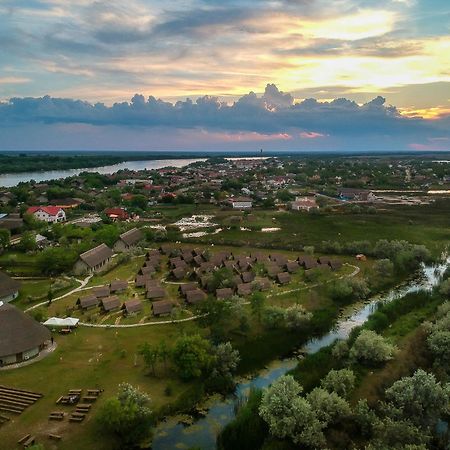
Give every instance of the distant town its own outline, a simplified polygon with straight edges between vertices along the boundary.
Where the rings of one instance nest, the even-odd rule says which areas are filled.
[[[391,448],[383,431],[395,420],[383,410],[384,390],[390,386],[389,408],[397,408],[401,399],[395,397],[396,383],[426,383],[447,401],[426,412],[426,426],[405,414],[396,425],[407,422],[413,436],[418,429],[439,450],[449,431],[436,435],[434,427],[439,419],[445,422],[450,391],[445,391],[448,349],[437,333],[449,312],[450,168],[448,161],[416,156],[315,156],[301,157],[208,158],[185,166],[101,174],[94,172],[39,183],[31,181],[0,190],[0,448],[72,449],[79,448],[176,448],[328,448]],[[287,406],[296,398],[311,413],[295,430],[282,430],[281,425],[292,412]],[[286,411],[277,410],[271,400],[284,391]],[[226,410],[220,418],[214,417],[214,405]],[[130,419],[131,409],[135,401],[139,412]],[[238,397],[245,384],[249,380],[245,397]],[[437,379],[423,370],[434,370]],[[218,422],[213,433],[210,421]],[[98,442],[99,429],[105,436]]]

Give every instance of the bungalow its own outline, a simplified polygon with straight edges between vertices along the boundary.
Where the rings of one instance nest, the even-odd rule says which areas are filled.
[[[173,279],[180,280],[181,280],[186,277],[187,273],[188,273],[186,269],[187,268],[179,267],[171,270],[170,275]]]
[[[233,197],[228,199],[228,201],[231,205],[233,209],[251,209],[252,207],[252,199],[248,197]]]
[[[329,265],[333,271],[338,270],[342,267],[342,262],[338,260],[330,260]]]
[[[322,256],[318,258],[317,262],[322,266],[328,266],[331,260],[330,258],[325,256]]]
[[[222,288],[216,290],[216,296],[218,300],[223,300],[230,299],[233,295],[233,290],[230,288]]]
[[[280,272],[282,273],[277,274],[276,281],[281,285],[285,285],[290,283],[291,279],[291,277],[289,273],[285,272]]]
[[[32,206],[27,209],[26,213],[34,216],[37,220],[46,222],[51,223],[64,222],[66,219],[66,215],[63,209],[59,207],[55,206]]]
[[[198,289],[198,285],[195,283],[188,283],[186,284],[181,284],[178,289],[179,293],[183,296],[186,296],[186,293],[193,290]]]
[[[120,306],[120,301],[118,297],[114,295],[114,296],[107,297],[101,300],[101,304],[100,305],[103,312],[108,313],[119,309],[121,305]]]
[[[317,267],[318,265],[317,260],[312,257],[306,256],[300,256],[297,260],[300,266],[301,266],[306,270],[312,269]]]
[[[237,285],[237,294],[240,296],[247,296],[251,294],[252,292],[252,284],[250,283],[241,283]]]
[[[23,227],[24,223],[23,219],[21,218],[19,214],[14,213],[12,214],[2,214],[0,218],[0,228],[10,230],[13,234],[20,231]]]
[[[285,264],[286,269],[289,273],[293,273],[297,271],[300,267],[297,261],[290,261]]]
[[[139,288],[140,287],[145,287],[147,282],[151,280],[151,274],[139,274],[135,279],[135,287]]]
[[[153,311],[153,315],[157,317],[165,315],[169,315],[172,311],[174,307],[174,305],[172,301],[168,300],[160,300],[162,301],[157,301],[153,302],[152,307]]]
[[[254,273],[250,271],[246,271],[241,274],[241,277],[244,283],[248,283],[252,282],[255,278],[255,274]]]
[[[280,266],[274,263],[269,263],[265,266],[267,274],[267,275],[272,278],[275,278],[276,276],[280,271]]]
[[[128,282],[124,280],[115,280],[110,283],[110,292],[112,293],[123,292],[127,290],[128,288]]]
[[[80,275],[84,273],[89,273],[98,272],[107,268],[111,261],[112,256],[114,252],[105,244],[100,244],[100,245],[92,249],[85,252],[80,255],[78,260],[75,264],[74,268],[74,272],[76,275]]]
[[[20,283],[10,277],[5,273],[0,271],[0,302],[7,303],[17,298],[19,293]]]
[[[252,282],[253,289],[258,290],[265,291],[270,289],[272,285],[271,281],[266,277],[260,277],[262,278],[257,278]]]
[[[197,288],[193,290],[187,291],[185,295],[187,303],[191,304],[195,304],[206,299],[207,296],[205,292]]]
[[[130,250],[136,247],[139,242],[143,239],[143,234],[141,230],[136,228],[131,229],[125,232],[120,235],[118,240],[114,243],[113,249],[117,252],[125,252]]]
[[[78,298],[76,305],[81,309],[86,310],[97,307],[99,303],[99,302],[98,298],[94,295],[89,295],[89,296]]]
[[[146,294],[146,298],[152,300],[152,299],[163,298],[166,296],[166,292],[165,291],[162,287],[155,286],[153,287],[149,287],[147,290]]]
[[[100,286],[92,289],[92,293],[97,297],[95,298],[101,298],[109,296],[111,291],[109,286]]]
[[[141,275],[151,275],[156,272],[155,268],[153,266],[147,265],[149,266],[145,265],[139,270],[138,274]]]
[[[135,315],[140,312],[141,312],[143,307],[141,301],[137,299],[133,299],[133,300],[126,301],[122,306],[123,314],[126,316]]]

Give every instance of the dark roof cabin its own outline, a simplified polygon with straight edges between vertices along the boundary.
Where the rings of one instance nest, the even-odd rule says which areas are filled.
[[[287,271],[290,273],[293,273],[297,271],[300,267],[298,263],[299,262],[293,261],[289,261],[291,262],[287,262],[285,266]]]
[[[222,288],[216,290],[216,295],[217,299],[221,300],[230,299],[233,295],[233,290],[230,288]]]
[[[246,296],[251,294],[252,292],[252,284],[250,283],[242,283],[237,285],[237,294],[240,296]]]
[[[147,266],[142,266],[138,273],[140,275],[151,275],[155,273],[156,271],[154,267],[149,265]]]
[[[151,288],[147,289],[146,296],[147,299],[152,299],[161,298],[165,297],[166,293],[164,289],[161,287],[155,286],[157,287],[149,287]]]
[[[123,280],[115,280],[110,283],[110,291],[111,293],[122,292],[126,291],[128,288],[128,282]]]
[[[330,258],[325,256],[320,256],[317,261],[320,265],[324,266],[328,266],[331,260]]]
[[[182,296],[185,296],[187,292],[193,290],[198,289],[198,287],[197,283],[187,283],[185,284],[181,284],[178,289],[178,290]]]
[[[100,286],[92,289],[92,293],[98,298],[106,297],[110,295],[110,287],[108,286]]]
[[[285,285],[291,282],[291,277],[289,273],[285,272],[278,273],[276,279],[279,284],[284,285]]]
[[[180,267],[172,269],[170,273],[171,277],[177,280],[180,280],[186,277],[188,272],[187,271],[185,268]]]
[[[305,270],[309,270],[317,267],[318,265],[317,260],[316,260],[312,257],[306,256],[302,256],[298,258],[299,265],[303,267]]]
[[[254,273],[250,271],[246,271],[241,274],[241,277],[244,283],[248,283],[252,282],[255,278],[255,274]]]
[[[254,289],[264,291],[271,289],[272,283],[267,277],[261,277],[255,279],[252,284]]]
[[[156,316],[169,315],[174,307],[174,303],[169,300],[163,300],[159,301],[156,301],[152,303],[152,305],[153,315]]]
[[[145,286],[147,282],[151,280],[151,274],[145,274],[141,275],[137,275],[136,279],[135,280],[135,287],[143,287]]]
[[[121,305],[120,306],[120,301],[118,297],[114,295],[114,296],[107,297],[102,299],[100,305],[102,310],[106,313],[114,311],[119,309]]]
[[[207,296],[205,292],[199,289],[198,289],[187,291],[185,296],[186,298],[187,303],[191,304],[195,304],[202,301],[206,299]]]
[[[341,269],[343,264],[342,263],[341,261],[337,260],[330,260],[329,265],[333,271]]]
[[[122,306],[122,310],[123,310],[125,315],[133,315],[138,313],[143,310],[142,309],[142,303],[141,301],[137,299],[133,299],[133,300],[126,301]]]
[[[78,299],[76,303],[80,308],[85,310],[96,307],[98,306],[99,302],[98,298],[94,295],[90,295],[84,297],[78,298]]]

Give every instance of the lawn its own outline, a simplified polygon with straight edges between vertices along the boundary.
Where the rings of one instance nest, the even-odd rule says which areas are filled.
[[[154,345],[163,340],[170,344],[183,332],[190,334],[199,331],[195,323],[188,323],[181,326],[146,327],[122,330],[80,328],[70,335],[64,336],[54,335],[58,346],[54,353],[42,360],[23,368],[7,371],[0,371],[0,384],[42,393],[44,397],[26,411],[17,419],[3,426],[1,430],[1,448],[15,448],[17,440],[25,434],[32,433],[48,448],[75,450],[83,448],[110,449],[112,445],[104,435],[99,440],[93,419],[100,404],[115,393],[118,384],[125,381],[139,387],[150,395],[155,410],[178,399],[180,395],[192,388],[192,384],[183,383],[170,372],[164,374],[161,367],[156,377],[147,375],[140,358],[136,356],[138,345],[145,341]],[[72,411],[68,407],[54,405],[57,398],[73,388],[98,388],[106,390],[83,424],[72,424],[66,419],[62,423],[48,422],[47,417],[50,411],[62,409]],[[63,435],[63,441],[49,448],[49,440],[44,436],[50,432]],[[169,397],[163,392],[170,384],[173,394]]]

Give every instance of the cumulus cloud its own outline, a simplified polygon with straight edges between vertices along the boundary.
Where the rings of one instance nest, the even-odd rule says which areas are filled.
[[[151,96],[147,98],[139,94],[134,95],[131,101],[118,103],[108,106],[102,103],[92,104],[86,101],[47,97],[35,98],[12,98],[7,102],[0,103],[0,126],[4,127],[31,124],[84,124],[96,127],[112,126],[125,128],[136,127],[145,129],[158,128],[177,130],[203,130],[216,133],[245,133],[248,137],[255,133],[261,135],[289,136],[294,134],[304,139],[320,141],[321,137],[360,138],[367,136],[385,136],[395,139],[400,138],[416,142],[419,137],[431,139],[449,135],[446,119],[430,121],[418,117],[410,118],[402,115],[394,106],[386,105],[384,97],[379,96],[366,103],[361,105],[351,100],[340,98],[330,101],[321,101],[311,98],[295,103],[291,94],[282,92],[273,84],[268,84],[263,95],[259,96],[252,92],[241,97],[233,103],[228,104],[213,96],[203,96],[194,101],[189,99],[172,103]]]

